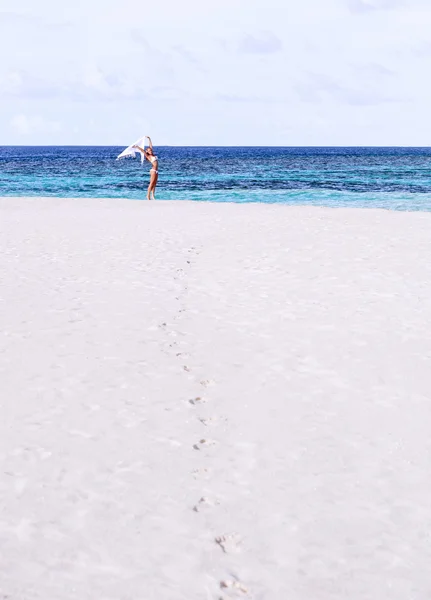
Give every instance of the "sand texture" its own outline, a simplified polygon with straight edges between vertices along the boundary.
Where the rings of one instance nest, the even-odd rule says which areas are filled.
[[[431,588],[431,214],[258,205],[102,200],[1,198],[0,213],[0,600],[212,600],[238,598],[261,600],[430,600]]]

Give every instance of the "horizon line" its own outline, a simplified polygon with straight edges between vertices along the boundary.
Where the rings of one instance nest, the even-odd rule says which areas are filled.
[[[315,145],[230,145],[181,145],[153,144],[160,148],[415,148],[424,149],[431,148],[431,146],[403,145]],[[124,144],[48,144],[0,144],[0,148],[27,148],[31,147],[52,148],[58,147],[67,148],[77,148],[81,147],[94,148],[123,148]]]

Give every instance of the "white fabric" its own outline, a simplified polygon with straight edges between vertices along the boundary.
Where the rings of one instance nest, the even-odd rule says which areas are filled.
[[[141,163],[143,163],[145,159],[144,155],[141,151],[136,148],[133,148],[134,145],[137,145],[144,149],[145,145],[145,137],[141,137],[135,142],[118,155],[117,160],[125,158],[134,158],[137,152],[141,155]]]

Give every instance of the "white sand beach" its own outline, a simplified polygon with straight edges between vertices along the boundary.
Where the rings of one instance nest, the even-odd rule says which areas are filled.
[[[372,210],[202,203],[0,197],[0,600],[213,600],[233,598],[264,600],[423,600],[431,598],[431,213],[402,213]]]

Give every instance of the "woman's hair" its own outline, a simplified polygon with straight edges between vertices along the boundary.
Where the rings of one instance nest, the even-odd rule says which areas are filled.
[[[146,150],[147,153],[153,154],[153,152],[152,148],[148,147]]]

